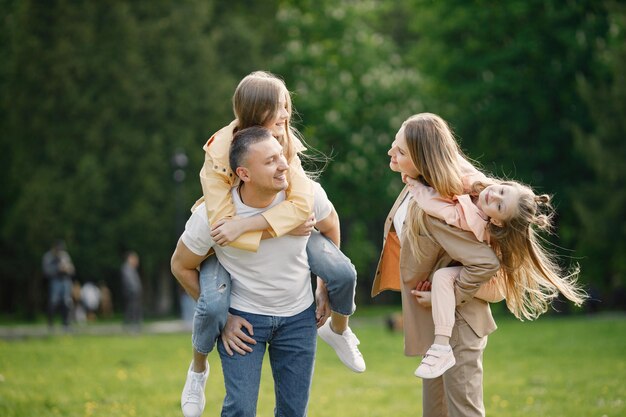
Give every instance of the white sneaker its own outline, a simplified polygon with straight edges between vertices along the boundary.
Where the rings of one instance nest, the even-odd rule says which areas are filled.
[[[415,371],[415,376],[426,379],[430,379],[438,377],[444,374],[449,369],[454,366],[456,362],[452,349],[446,350],[440,349],[439,346],[432,345],[425,355],[417,369]]]
[[[181,397],[181,407],[184,417],[200,417],[202,414],[206,403],[204,391],[209,372],[209,366],[207,362],[206,366],[206,370],[202,373],[193,372],[193,360],[187,373],[187,377]]]
[[[328,344],[333,348],[344,365],[345,365],[354,372],[361,373],[367,369],[362,355],[357,346],[361,343],[349,327],[340,335],[334,332],[331,328],[331,319],[328,319],[324,325],[318,329],[318,335]]]

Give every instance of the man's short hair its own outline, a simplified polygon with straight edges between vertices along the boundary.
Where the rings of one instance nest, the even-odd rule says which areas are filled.
[[[254,126],[252,127],[246,128],[236,132],[231,143],[229,157],[229,162],[231,170],[235,173],[237,168],[243,165],[250,146],[268,139],[272,137],[270,130],[261,126]]]

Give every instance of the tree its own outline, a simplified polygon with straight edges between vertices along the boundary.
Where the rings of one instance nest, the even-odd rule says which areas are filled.
[[[581,261],[585,273],[594,277],[595,285],[601,290],[623,288],[626,284],[626,260],[623,255],[626,251],[626,221],[624,217],[626,210],[626,178],[624,174],[624,161],[626,161],[626,145],[623,139],[626,129],[626,38],[626,6],[617,2],[608,2],[610,28],[608,38],[592,40],[599,53],[603,67],[608,69],[605,79],[581,78],[580,89],[588,106],[593,123],[593,128],[587,130],[575,126],[576,148],[584,161],[589,166],[590,174],[580,185],[578,191],[572,198],[580,226],[578,230],[580,237],[578,241],[578,252],[586,255]]]
[[[373,276],[373,264],[378,258],[382,235],[383,219],[402,186],[400,179],[389,170],[387,152],[395,134],[406,117],[421,110],[421,102],[414,92],[419,79],[415,71],[406,67],[390,38],[379,29],[379,18],[383,5],[377,2],[331,1],[324,0],[312,2],[281,2],[277,18],[279,28],[287,42],[282,51],[276,55],[271,68],[275,72],[284,76],[288,87],[294,91],[294,103],[300,117],[302,133],[310,145],[331,158],[320,180],[341,217],[343,249],[357,267],[363,298],[369,301],[369,284]]]
[[[562,244],[571,248],[577,246],[577,220],[573,208],[576,187],[590,174],[581,154],[574,151],[573,125],[586,129],[592,125],[587,106],[576,85],[580,77],[595,79],[598,66],[593,42],[606,36],[607,26],[602,2],[589,1],[519,0],[503,2],[486,0],[469,2],[416,0],[410,3],[415,19],[405,17],[404,30],[396,30],[397,43],[406,46],[407,60],[415,65],[424,77],[424,100],[428,110],[442,115],[455,129],[469,155],[480,160],[488,170],[501,177],[511,177],[528,183],[539,191],[552,194],[559,213],[558,230]]]
[[[198,171],[202,161],[201,147],[213,118],[221,122],[229,119],[230,106],[226,105],[234,80],[222,71],[209,30],[212,16],[212,2],[185,1],[172,5],[166,1],[144,3],[56,2],[5,2],[7,27],[3,32],[3,55],[7,58],[2,67],[2,144],[8,187],[1,192],[3,203],[0,234],[3,253],[0,268],[4,288],[12,295],[32,281],[40,286],[39,263],[43,252],[56,237],[65,237],[81,281],[105,279],[114,289],[118,286],[121,255],[124,250],[132,248],[141,254],[144,277],[148,280],[148,300],[160,276],[169,272],[168,260],[176,239],[171,158],[176,148],[184,149]],[[184,185],[184,206],[191,206],[200,189],[195,172]],[[23,298],[15,297],[8,308],[36,307]]]

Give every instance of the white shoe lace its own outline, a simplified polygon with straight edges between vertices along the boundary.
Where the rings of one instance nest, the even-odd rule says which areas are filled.
[[[187,392],[186,403],[195,403],[200,404],[201,400],[202,388],[202,377],[193,375],[191,379],[190,389]]]
[[[359,340],[353,332],[348,328],[344,333],[342,336],[346,340],[352,354],[357,356],[361,356],[362,358],[362,355],[357,346],[361,343],[360,342]]]

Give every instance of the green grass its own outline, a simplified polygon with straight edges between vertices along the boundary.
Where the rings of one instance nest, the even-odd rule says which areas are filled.
[[[179,397],[190,358],[190,337],[185,334],[169,335],[113,336],[55,336],[50,338],[0,342],[0,417],[30,416],[106,417],[117,416],[180,416]],[[603,316],[594,317],[547,317],[531,323],[521,323],[508,318],[499,319],[499,330],[491,336],[485,354],[485,402],[488,416],[611,417],[626,416],[626,316]],[[320,341],[309,411],[311,417],[326,416],[421,416],[421,381],[411,375],[419,360],[402,356],[402,335],[388,333],[379,320],[365,314],[352,325],[361,340],[361,347],[368,365],[366,373],[357,375],[343,367],[328,346]],[[218,416],[224,393],[219,358],[214,352],[210,357],[212,372],[207,385],[207,406],[204,416]],[[273,390],[269,369],[266,364],[259,402],[258,416],[273,416]]]

